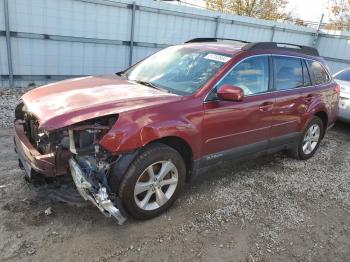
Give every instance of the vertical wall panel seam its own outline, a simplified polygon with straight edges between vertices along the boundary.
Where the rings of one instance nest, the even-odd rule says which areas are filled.
[[[9,17],[9,11],[8,0],[4,0],[4,10],[5,26],[6,38],[7,54],[8,66],[9,80],[9,84],[12,89],[14,87],[13,74],[12,54],[11,45],[10,26]]]
[[[220,22],[220,16],[218,16],[216,17],[215,32],[215,37],[218,37]]]
[[[134,36],[135,22],[136,4],[134,1],[132,4],[132,10],[131,23],[130,38],[130,42],[129,59],[129,66],[131,66],[133,62],[133,56],[134,40]]]

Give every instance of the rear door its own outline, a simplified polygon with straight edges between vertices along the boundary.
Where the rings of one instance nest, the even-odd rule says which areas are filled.
[[[207,155],[208,160],[212,160],[226,155],[228,156],[243,155],[258,151],[263,150],[267,147],[270,131],[272,111],[274,100],[269,91],[270,81],[270,64],[268,54],[261,56],[256,56],[247,58],[236,65],[233,68],[216,86],[213,91],[209,94],[204,103],[203,140],[203,155]],[[225,84],[241,87],[244,91],[245,95],[243,101],[238,102],[218,100],[216,92]]]
[[[311,116],[318,111],[326,111],[328,119],[328,123],[333,123],[336,119],[337,110],[338,104],[338,94],[336,88],[336,83],[332,79],[323,65],[318,61],[306,59],[308,60],[305,60],[313,85],[310,87],[302,90],[302,102],[306,112],[303,117],[302,122],[303,128]]]
[[[303,72],[307,68],[304,68],[302,59],[296,57],[282,56],[273,56],[274,80],[274,88],[276,101],[273,110],[273,117],[271,133],[270,147],[280,146],[289,143],[294,142],[298,135],[302,115],[305,110],[302,104],[301,89],[311,84],[309,79],[305,78]]]

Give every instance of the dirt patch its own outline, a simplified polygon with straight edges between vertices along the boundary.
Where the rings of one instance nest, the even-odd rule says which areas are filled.
[[[338,124],[327,135],[315,157],[307,161],[297,161],[289,158],[282,153],[238,165],[228,164],[187,186],[174,206],[165,214],[157,218],[142,222],[130,220],[123,226],[118,226],[116,221],[102,217],[98,210],[90,205],[80,206],[66,204],[29,189],[23,179],[23,173],[17,166],[17,159],[13,150],[11,129],[0,129],[0,158],[3,162],[0,166],[0,261],[7,261],[204,261],[222,260],[227,261],[310,260],[349,261],[350,255],[350,126]],[[51,215],[44,213],[51,206]]]

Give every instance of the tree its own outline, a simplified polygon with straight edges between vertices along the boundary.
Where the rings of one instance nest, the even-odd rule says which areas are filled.
[[[325,24],[325,29],[334,30],[349,30],[350,28],[350,0],[330,0],[329,5],[329,13],[330,21],[326,26]]]
[[[290,13],[286,12],[286,7],[288,3],[288,0],[206,0],[206,5],[207,9],[228,13],[236,14],[237,15],[253,17],[262,19],[275,20],[282,20],[290,18]]]
[[[299,18],[297,18],[293,20],[293,23],[296,25],[303,26],[307,26],[307,23],[303,20]]]
[[[349,24],[350,22],[350,0],[331,0],[330,5],[330,11],[331,21],[335,23],[341,23],[339,24],[345,23]]]

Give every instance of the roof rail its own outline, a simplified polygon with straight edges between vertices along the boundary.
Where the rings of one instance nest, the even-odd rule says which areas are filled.
[[[290,51],[301,53],[308,55],[315,56],[319,56],[319,53],[317,49],[313,47],[306,46],[293,44],[286,43],[270,42],[257,42],[255,43],[249,43],[242,47],[242,50],[255,50],[270,49],[274,49]]]
[[[246,44],[251,42],[236,39],[222,38],[195,38],[185,42],[186,43],[191,43],[208,42],[214,42],[225,41],[229,41],[245,43]]]
[[[300,53],[313,56],[319,56],[319,53],[317,49],[313,47],[294,44],[287,43],[271,42],[250,42],[242,40],[225,38],[195,38],[184,43],[188,43],[211,42],[227,41],[238,42],[245,44],[242,48],[242,50],[256,50],[273,49],[289,51]]]

